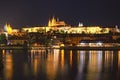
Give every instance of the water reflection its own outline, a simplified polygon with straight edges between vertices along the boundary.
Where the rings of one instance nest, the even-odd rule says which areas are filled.
[[[46,55],[45,50],[31,50],[28,56],[28,58],[30,62],[30,69],[34,76],[37,77],[39,72],[39,69],[40,67],[43,68],[42,64],[43,66],[44,64],[44,59],[46,59]]]
[[[55,80],[55,75],[56,77],[58,67],[58,63],[59,57],[58,58],[59,54],[59,50],[56,49],[52,52],[54,53],[49,53],[48,58],[47,56],[46,67],[46,73],[48,77],[48,80]]]
[[[28,52],[11,50],[6,50],[2,51],[4,58],[3,56],[4,62],[4,76],[5,80],[17,80],[18,78],[22,80],[106,80],[113,79],[115,80],[120,79],[119,75],[120,71],[120,51],[89,51],[71,50],[65,50],[53,49],[49,49],[47,50],[29,50]]]
[[[120,72],[120,51],[118,51],[118,69]]]
[[[61,70],[64,71],[64,50],[61,50],[60,60],[61,62]]]
[[[4,73],[5,79],[6,80],[12,80],[13,72],[13,58],[11,50],[7,50],[6,53],[3,49],[3,51],[4,56],[3,54],[4,58],[3,62],[4,60],[4,64],[5,68],[4,66],[4,71],[5,75]]]

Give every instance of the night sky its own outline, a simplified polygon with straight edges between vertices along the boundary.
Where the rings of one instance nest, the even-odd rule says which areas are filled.
[[[84,22],[82,23],[86,26],[93,25],[107,26],[111,26],[118,25],[120,28],[120,1],[118,0],[18,0],[2,0],[4,1],[0,1],[0,27],[2,27],[6,24],[4,23],[10,23],[13,28],[20,28],[26,26],[42,26],[47,25],[49,18],[51,18],[53,16],[57,17],[61,20],[63,20],[68,24],[72,25],[77,26],[79,22]]]

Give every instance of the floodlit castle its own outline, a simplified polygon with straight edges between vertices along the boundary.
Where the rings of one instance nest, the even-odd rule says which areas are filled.
[[[49,27],[56,26],[66,26],[66,23],[63,21],[59,21],[59,19],[55,19],[54,16],[52,19],[48,21],[48,25]]]
[[[41,33],[44,34],[44,33],[49,35],[50,34],[64,34],[62,35],[67,34],[79,34],[83,35],[85,34],[89,35],[90,33],[90,35],[93,34],[91,35],[98,34],[103,34],[116,33],[120,33],[120,31],[118,27],[119,26],[111,27],[112,28],[108,27],[94,26],[84,26],[83,23],[80,22],[78,25],[79,26],[73,26],[67,25],[64,21],[60,21],[57,17],[57,19],[54,17],[48,21],[48,25],[46,26],[25,26],[20,29],[13,29],[10,24],[5,24],[4,29],[5,32],[4,32],[6,35],[7,36],[11,35],[13,37],[8,38],[10,37],[6,38],[9,39],[9,40],[12,45],[20,43],[18,44],[24,44],[24,43],[27,39],[29,37],[24,37],[29,33],[33,35],[37,33]],[[86,39],[90,40],[89,38],[91,37],[89,36],[88,37],[84,37],[81,39]],[[118,37],[114,36],[113,35],[113,39],[115,39],[116,40],[119,36]],[[74,42],[72,43],[76,43],[78,42]]]
[[[21,29],[23,33],[24,32],[38,32],[42,33],[50,31],[53,32],[54,31],[66,33],[71,34],[84,34],[82,33],[87,34],[105,34],[111,32],[109,31],[114,32],[120,32],[119,28],[117,27],[119,26],[115,26],[114,28],[105,27],[97,26],[83,26],[83,23],[79,23],[78,26],[73,26],[67,25],[64,21],[60,21],[57,17],[57,20],[54,16],[52,19],[49,19],[48,24],[47,26],[38,26],[24,27]],[[11,29],[13,28],[9,25],[11,24],[7,24],[4,26],[4,30],[9,34],[14,34],[15,32],[15,34],[20,30],[16,29]]]

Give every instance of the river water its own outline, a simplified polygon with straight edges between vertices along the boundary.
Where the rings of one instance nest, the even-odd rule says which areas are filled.
[[[19,50],[3,50],[1,51],[3,63],[3,68],[0,69],[0,80],[120,80],[120,51],[111,51],[90,51],[72,50],[65,50],[54,49],[50,50],[31,50],[27,51]]]

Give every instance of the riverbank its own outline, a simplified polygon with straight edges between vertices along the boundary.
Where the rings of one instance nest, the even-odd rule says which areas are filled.
[[[65,46],[67,47],[60,47],[60,49],[64,49],[67,50],[65,49],[78,50],[120,50],[120,47],[116,46],[118,47],[115,46],[107,47],[88,47],[90,46],[83,47],[79,46],[81,47],[73,46],[67,46],[69,47]]]
[[[26,49],[31,50],[35,50],[48,49],[63,49],[68,50],[66,49],[70,50],[68,49],[75,50],[120,50],[120,47],[118,46],[102,47],[96,47],[82,46],[71,46],[57,47],[53,47],[39,46],[28,46],[30,47],[26,46],[27,47],[23,46],[0,46],[0,49],[9,50],[15,50],[13,49],[18,50],[28,50]]]

